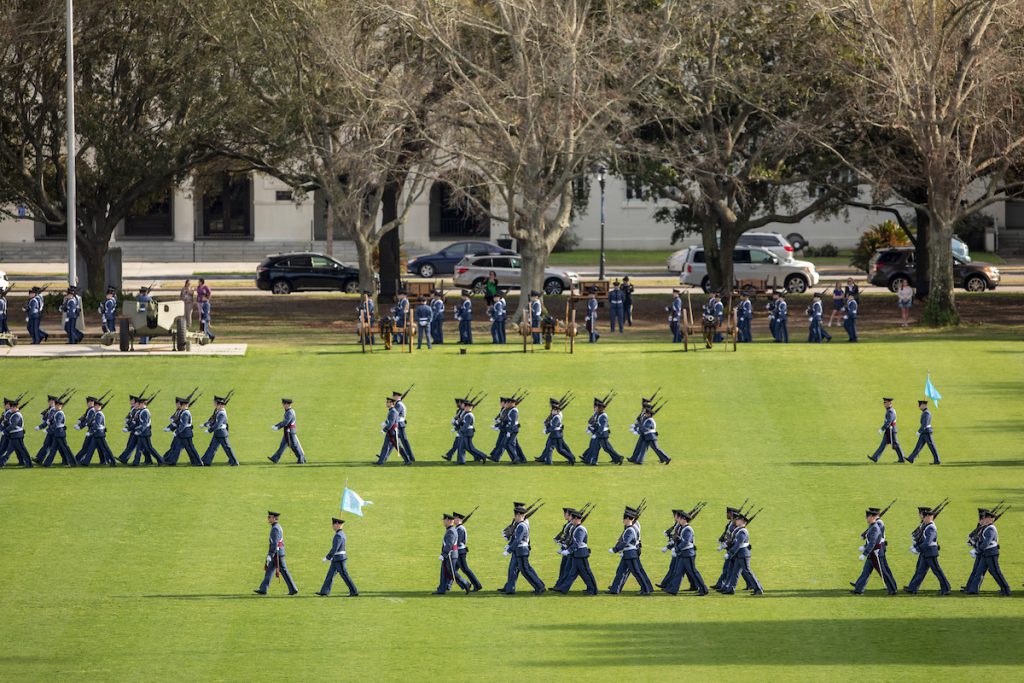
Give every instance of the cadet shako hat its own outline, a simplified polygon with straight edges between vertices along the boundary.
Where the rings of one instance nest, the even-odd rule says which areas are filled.
[[[894,399],[890,397],[884,397],[882,398],[883,402],[892,402]]]
[[[919,406],[923,405],[927,406],[928,402],[927,400],[918,400],[918,404]]]
[[[293,400],[289,398],[281,398],[282,405],[283,404],[292,404]]]
[[[741,511],[737,508],[733,507],[728,507],[728,505],[726,509],[727,513],[736,514],[740,512]]]
[[[279,512],[269,511],[267,512],[268,516],[278,517],[281,516]]]
[[[188,402],[186,398],[180,397],[176,397],[174,401],[178,404],[185,404]]]
[[[979,508],[978,511],[979,518],[985,517],[990,515],[991,513],[988,509],[984,508]]]
[[[572,513],[574,509],[570,507],[563,507],[563,513],[567,514],[571,514]]]
[[[463,289],[461,292],[461,296],[466,297],[470,297],[471,294],[469,290],[467,290]]]
[[[38,293],[42,290],[37,286],[35,286],[30,289],[30,290],[31,293],[36,294],[34,293]]]
[[[920,515],[927,515],[931,513],[932,511],[930,507],[923,507],[919,506],[918,511]]]
[[[453,516],[447,513],[444,513],[443,515],[443,519],[446,520],[453,520],[454,518]]]
[[[452,511],[452,514],[453,518],[465,519],[465,515],[461,513]]]
[[[735,519],[741,520],[745,522],[749,521],[748,517],[744,514],[742,512],[738,512],[734,515]]]
[[[813,294],[813,298],[818,299],[820,299],[822,295],[818,292],[816,292]]]
[[[984,514],[979,516],[983,518],[990,518],[995,519],[995,514],[991,511],[986,510]]]
[[[570,514],[573,519],[578,519],[582,520],[582,514],[580,511],[576,510],[572,510]]]
[[[514,514],[526,514],[527,511],[525,507],[520,506],[516,506],[514,509]]]
[[[48,401],[56,401],[58,397],[53,395],[48,395],[47,398]],[[7,402],[6,398],[5,401],[6,402]],[[89,400],[88,398],[87,401]]]
[[[393,391],[392,394],[393,397],[397,398],[401,398],[402,396],[402,392],[397,391]]]
[[[513,502],[514,509],[515,508],[521,508],[519,507],[525,508],[526,504],[522,502]]]
[[[874,516],[879,515],[881,511],[880,508],[870,507],[865,512],[865,516]]]
[[[535,290],[531,290],[530,295],[532,297],[540,297],[541,295],[539,291]]]
[[[336,518],[332,518],[332,523],[335,524],[344,524],[344,520]]]

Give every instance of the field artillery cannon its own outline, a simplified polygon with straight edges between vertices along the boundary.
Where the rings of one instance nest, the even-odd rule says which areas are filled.
[[[125,352],[133,349],[134,340],[138,337],[170,337],[173,350],[182,352],[191,350],[192,344],[206,345],[211,341],[205,333],[189,331],[185,321],[185,302],[178,300],[162,302],[154,300],[147,302],[127,301],[123,302],[121,318],[119,318],[116,332],[107,332],[101,338],[101,343],[108,346],[117,341],[120,351]]]

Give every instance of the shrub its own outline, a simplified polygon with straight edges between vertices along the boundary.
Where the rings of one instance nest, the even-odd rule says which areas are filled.
[[[867,271],[869,261],[875,250],[899,246],[906,246],[911,244],[905,232],[894,221],[885,221],[862,234],[850,262],[851,265],[861,270]]]
[[[580,244],[580,239],[572,229],[567,229],[561,236],[553,249],[553,253],[564,253],[573,251]]]
[[[834,245],[827,243],[819,247],[808,246],[803,251],[804,256],[811,257],[837,257],[839,254],[839,249]]]

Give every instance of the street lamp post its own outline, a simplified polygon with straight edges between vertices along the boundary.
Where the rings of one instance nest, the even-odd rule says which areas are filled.
[[[66,92],[67,146],[66,211],[68,269],[68,285],[73,286],[77,285],[77,267],[76,244],[77,221],[76,210],[76,152],[75,129],[74,72],[73,0],[66,0]]]
[[[605,267],[606,263],[605,252],[605,170],[603,166],[598,168],[597,177],[600,190],[600,249],[599,280],[605,280]]]

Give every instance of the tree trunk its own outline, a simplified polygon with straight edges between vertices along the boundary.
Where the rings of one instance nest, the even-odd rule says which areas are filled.
[[[87,273],[86,289],[93,294],[99,296],[103,294],[106,285],[105,276],[106,257],[109,250],[109,243],[116,221],[112,224],[109,218],[99,218],[103,213],[81,207],[79,217],[83,225],[81,230],[76,231],[76,247],[85,262]]]
[[[932,214],[929,226],[928,266],[929,272],[929,295],[923,311],[923,322],[932,326],[959,325],[959,317],[955,304],[953,286],[952,253],[951,242],[953,227],[952,220],[942,220]]]
[[[332,207],[328,204],[325,220],[325,243],[326,254],[329,256],[333,256],[334,246],[334,237],[335,215]]]
[[[553,243],[541,236],[533,240],[534,235],[544,235],[543,222],[537,226],[528,226],[527,231],[532,239],[525,239],[518,238],[519,253],[522,258],[521,278],[519,303],[514,319],[521,320],[524,310],[529,308],[529,294],[532,289],[540,292],[542,302],[544,295],[544,272],[552,249],[547,245],[557,242],[557,237]]]
[[[378,301],[389,304],[393,302],[397,294],[398,285],[401,275],[400,225],[382,235],[379,243],[380,265],[380,289]],[[382,199],[382,224],[387,224],[397,219],[399,211],[398,206],[401,194],[402,185],[398,183],[389,183],[385,188]]]
[[[926,301],[930,287],[929,273],[930,273],[929,249],[930,217],[927,211],[920,209],[915,209],[915,215],[917,226],[915,254],[915,275],[914,282],[916,298],[921,301]]]
[[[356,247],[360,281],[360,291],[374,291],[374,272],[373,253],[376,245],[357,230],[353,230],[353,237]]]

